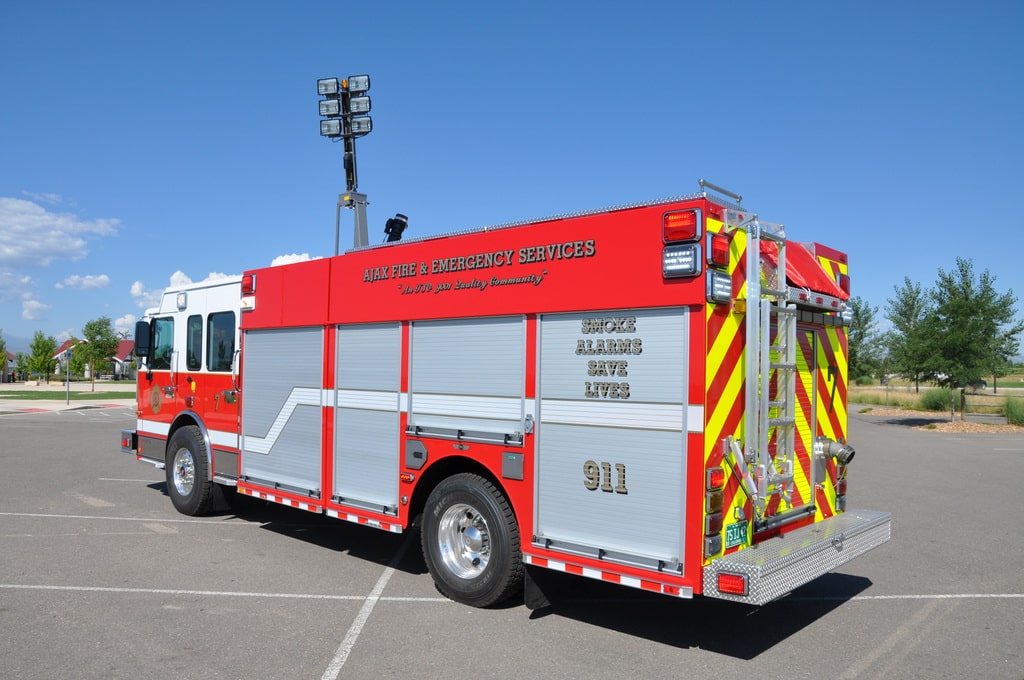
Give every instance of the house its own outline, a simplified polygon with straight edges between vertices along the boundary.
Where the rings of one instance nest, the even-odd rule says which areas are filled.
[[[63,342],[57,350],[53,357],[55,362],[54,375],[59,376],[67,374],[66,353],[70,351],[73,353],[75,346],[87,341],[71,338]]]
[[[116,379],[132,379],[136,378],[133,364],[134,358],[134,340],[120,340],[115,355],[112,359],[112,371]]]
[[[0,383],[5,383],[14,382],[16,362],[16,355],[10,351],[6,351],[6,360],[0,370]]]

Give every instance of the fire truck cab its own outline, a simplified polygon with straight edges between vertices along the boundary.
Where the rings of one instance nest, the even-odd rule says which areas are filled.
[[[224,489],[392,532],[420,526],[424,558],[440,592],[475,607],[494,604],[522,591],[527,568],[548,568],[679,597],[702,595],[762,605],[890,540],[890,514],[846,507],[853,448],[847,437],[847,256],[825,245],[788,243],[783,229],[742,208],[740,197],[703,182],[699,194],[355,249],[340,256],[248,271],[241,276],[169,290],[135,331],[140,369],[137,428],[122,433],[122,450],[164,469],[174,507],[187,514],[208,512]]]

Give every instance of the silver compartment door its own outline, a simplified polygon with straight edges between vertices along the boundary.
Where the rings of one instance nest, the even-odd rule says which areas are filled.
[[[397,515],[399,454],[401,343],[401,325],[394,323],[339,327],[337,331],[334,488],[335,500],[340,503]]]
[[[428,436],[500,443],[521,441],[524,428],[525,342],[525,323],[522,317],[492,318],[415,322],[411,330],[410,412],[409,427],[415,433]]]
[[[539,423],[538,431],[536,527],[537,545],[655,569],[682,570],[686,467],[689,313],[683,308],[543,316],[540,322]],[[594,333],[595,320],[608,320],[603,331]],[[628,319],[616,328],[615,319]]]
[[[283,490],[318,496],[321,490],[323,331],[318,327],[247,331],[244,338],[245,356],[242,374],[242,452],[241,473],[245,479],[264,486],[279,485]]]

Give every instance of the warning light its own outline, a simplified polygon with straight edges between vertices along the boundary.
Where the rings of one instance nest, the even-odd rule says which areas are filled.
[[[718,591],[722,593],[744,596],[748,595],[748,584],[746,576],[740,574],[718,573],[717,583]]]
[[[725,485],[725,472],[723,468],[719,466],[708,468],[706,475],[706,488],[709,490],[719,490]]]
[[[699,209],[668,212],[663,215],[663,239],[665,243],[685,241],[693,241],[699,239],[701,235],[701,222]]]
[[[255,292],[256,280],[255,274],[246,274],[242,276],[241,289],[241,293],[244,295],[250,295]]]
[[[729,263],[729,238],[724,234],[718,233],[708,234],[708,244],[707,249],[708,263],[713,266],[720,267],[727,267]]]

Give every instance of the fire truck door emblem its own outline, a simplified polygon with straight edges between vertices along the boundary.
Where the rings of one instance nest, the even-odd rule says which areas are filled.
[[[160,412],[162,404],[162,393],[159,388],[151,389],[150,396],[150,405],[154,414],[158,414]]]

